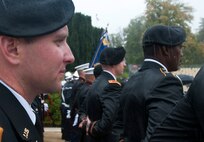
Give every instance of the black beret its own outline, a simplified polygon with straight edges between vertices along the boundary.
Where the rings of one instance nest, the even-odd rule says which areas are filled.
[[[183,28],[176,26],[170,26],[160,25],[156,25],[146,30],[143,37],[143,46],[146,46],[154,44],[158,44],[170,46],[174,46],[182,44],[185,40],[186,38],[186,34]]]
[[[1,0],[0,3],[0,34],[17,37],[29,37],[42,35],[47,34],[53,32],[66,25],[74,13],[74,5],[72,1],[70,0]]]
[[[125,50],[123,47],[114,48],[110,47],[108,47],[104,49],[101,53],[100,58],[99,60],[101,64],[108,65],[116,65],[118,64],[124,59],[126,51]]]

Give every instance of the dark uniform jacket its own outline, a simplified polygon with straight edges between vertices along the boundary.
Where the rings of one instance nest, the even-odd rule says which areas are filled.
[[[78,129],[78,125],[74,125],[73,127],[74,122],[77,120],[78,110],[79,109],[77,105],[77,95],[80,90],[80,89],[83,85],[85,80],[82,78],[80,76],[78,80],[71,81],[73,82],[67,82],[69,83],[65,84],[67,88],[63,88],[65,89],[63,93],[63,94],[65,97],[66,98],[64,103],[66,104],[66,107],[62,107],[63,111],[63,118],[62,116],[63,122],[63,129],[62,134],[63,138],[67,141],[73,141],[77,142],[80,141],[81,133],[82,132]]]
[[[41,139],[39,134],[37,130],[30,119],[27,113],[23,107],[15,97],[5,86],[0,83],[0,108],[0,127],[3,128],[2,142],[42,142],[43,140]]]
[[[74,82],[72,89],[71,101],[70,105],[71,109],[71,115],[72,119],[74,119],[76,114],[78,113],[78,108],[79,110],[77,103],[77,95],[80,91],[81,88],[85,82],[85,80],[84,79],[80,77],[79,79]]]
[[[90,119],[92,122],[91,127],[90,125],[91,130],[89,134],[91,136],[89,142],[114,142],[114,138],[115,138],[112,134],[112,124],[113,124],[117,114],[119,106],[119,99],[121,88],[121,87],[111,74],[108,73],[103,71],[99,77],[95,80],[90,89],[89,93],[87,97],[87,114]],[[112,83],[110,82],[113,81]]]
[[[76,95],[75,102],[77,105],[78,110],[77,112],[79,116],[78,121],[77,128],[79,124],[80,122],[81,124],[81,121],[85,119],[87,115],[86,110],[86,101],[89,89],[92,83],[87,81],[80,87],[80,88],[79,92]],[[79,129],[81,134],[80,141],[81,142],[88,142],[88,140],[86,136],[86,130],[84,126],[81,130],[81,128],[78,128]]]
[[[145,61],[142,66],[140,70],[127,81],[121,94],[126,96],[124,103],[124,119],[125,135],[128,139],[128,142],[139,142],[146,138],[148,139],[154,131],[156,126],[160,124],[177,103],[177,101],[183,98],[183,90],[181,81],[171,73],[167,72],[162,66],[155,62],[149,61]]]
[[[175,108],[166,118],[157,129],[156,129],[151,138],[150,141],[161,142],[169,142],[173,141],[178,142],[204,142],[204,93],[203,95],[204,87],[204,68],[202,68],[197,75],[188,92],[186,96],[177,104]]]
[[[87,96],[90,88],[92,84],[93,83],[89,82],[86,81],[81,87],[79,93],[77,95],[76,100],[77,98],[76,102],[79,110],[78,112],[80,117],[80,121],[84,118],[86,117],[87,109],[86,111],[87,107],[86,109]]]

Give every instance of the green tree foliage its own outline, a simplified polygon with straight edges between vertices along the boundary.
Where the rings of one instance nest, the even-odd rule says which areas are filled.
[[[125,46],[124,45],[124,39],[123,32],[120,32],[116,34],[110,34],[109,39],[110,37],[110,43],[111,47]]]
[[[193,55],[192,59],[195,60],[196,63],[199,64],[203,64],[204,58],[204,18],[202,18],[200,24],[198,31],[196,35],[197,40],[196,44],[197,43],[196,53],[194,54]],[[190,50],[189,53],[191,53],[191,54],[195,52],[195,51],[190,52]]]
[[[186,43],[184,43],[183,54],[182,65],[198,65],[203,64],[204,56],[202,49],[202,47],[203,47],[201,43],[196,40],[196,36],[195,35],[191,33],[187,33],[188,37],[187,35]]]
[[[185,29],[189,29],[189,24],[193,18],[192,13],[193,9],[191,8],[193,7],[187,6],[183,3],[181,3],[175,0],[146,0],[146,13],[145,11],[146,23],[147,27],[160,23],[166,25],[175,25],[184,27]]]
[[[98,45],[101,34],[103,30],[103,29],[96,28],[92,26],[91,22],[91,18],[90,16],[86,16],[80,13],[75,13],[75,14],[69,24],[69,33],[68,42],[72,50],[75,57],[75,61],[74,64],[70,65],[67,66],[67,70],[72,70],[73,72],[74,66],[88,62],[90,62]]]
[[[138,17],[138,18],[131,20],[130,23],[126,29],[124,29],[125,41],[126,41],[125,46],[126,51],[127,53],[126,60],[127,58],[127,63],[132,64],[138,63],[136,64],[142,63],[143,59],[142,44],[141,44],[143,32],[144,32],[145,28],[144,23],[145,25],[145,21],[144,17]]]
[[[61,116],[60,107],[61,99],[59,93],[51,93],[53,94],[48,94],[48,99],[47,99],[44,101],[48,104],[49,108],[48,113],[47,111],[44,115],[44,120],[43,122],[45,126],[53,127],[54,126],[60,126],[61,124]]]
[[[200,23],[199,30],[197,34],[197,40],[200,42],[204,43],[204,18],[202,18]]]

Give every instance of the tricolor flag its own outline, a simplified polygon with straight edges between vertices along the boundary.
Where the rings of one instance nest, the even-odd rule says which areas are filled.
[[[102,34],[102,35],[100,39],[99,44],[94,55],[90,64],[89,67],[93,67],[94,65],[94,64],[98,63],[100,55],[104,48],[105,49],[107,46],[108,48],[110,44],[110,40],[109,39],[107,30],[105,30]]]

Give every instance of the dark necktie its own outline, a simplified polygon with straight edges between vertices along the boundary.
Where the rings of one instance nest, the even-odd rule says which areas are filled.
[[[37,112],[34,111],[34,112],[36,116],[36,121],[35,126],[41,138],[43,139],[43,128],[42,123]]]

